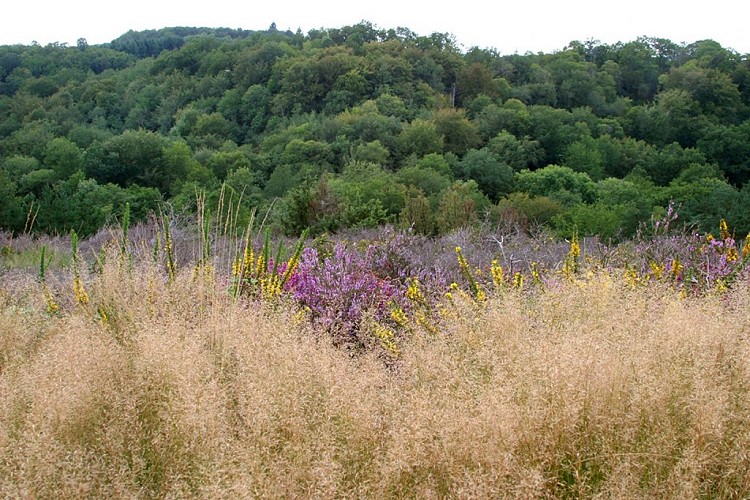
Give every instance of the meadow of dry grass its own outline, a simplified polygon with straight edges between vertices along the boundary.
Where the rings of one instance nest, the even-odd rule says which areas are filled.
[[[76,306],[66,278],[48,283],[60,304],[60,314],[49,316],[39,284],[26,274],[6,274],[0,282],[0,496],[29,498],[138,497],[187,497],[210,498],[291,497],[545,498],[602,496],[624,498],[737,498],[750,496],[750,297],[745,282],[727,294],[685,299],[661,287],[630,289],[617,277],[600,275],[575,283],[561,283],[533,293],[508,292],[491,298],[481,307],[467,300],[441,322],[438,335],[415,334],[399,341],[400,359],[386,364],[376,353],[355,356],[333,346],[290,306],[231,300],[225,284],[199,279],[186,269],[170,287],[156,270],[140,264],[131,273],[114,258],[101,275],[85,276],[91,303]]]

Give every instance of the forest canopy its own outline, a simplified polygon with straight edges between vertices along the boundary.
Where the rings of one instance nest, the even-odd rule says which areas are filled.
[[[178,27],[127,33],[107,44],[0,46],[0,228],[15,232],[28,231],[31,218],[35,232],[92,234],[129,206],[135,220],[164,208],[191,211],[198,189],[215,201],[223,188],[238,200],[245,216],[255,208],[269,215],[270,224],[287,233],[336,231],[342,228],[397,224],[425,234],[439,234],[473,223],[515,224],[525,228],[543,224],[563,236],[575,231],[614,239],[633,235],[641,222],[665,211],[670,201],[680,206],[681,219],[701,230],[710,230],[722,218],[744,235],[750,228],[750,58],[708,39],[684,45],[649,36],[610,45],[593,40],[573,41],[555,53],[502,54],[479,46],[464,50],[450,34],[419,35],[405,28],[383,29],[365,23],[304,33]]]

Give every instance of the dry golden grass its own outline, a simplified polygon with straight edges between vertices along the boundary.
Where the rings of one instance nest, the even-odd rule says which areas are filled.
[[[597,276],[583,284],[563,284],[536,294],[509,293],[489,300],[479,315],[460,303],[456,316],[446,319],[437,338],[417,337],[400,342],[401,360],[388,368],[374,354],[355,358],[327,343],[290,309],[231,301],[225,288],[183,272],[172,288],[148,265],[128,273],[113,259],[101,275],[85,277],[91,301],[87,307],[74,305],[69,287],[54,288],[63,314],[49,318],[38,285],[31,280],[0,288],[0,496],[29,498],[136,497],[183,497],[216,498],[284,497],[553,498],[559,497],[674,498],[737,498],[750,496],[750,294],[744,289],[725,296],[683,300],[666,290],[632,290],[607,276]]]

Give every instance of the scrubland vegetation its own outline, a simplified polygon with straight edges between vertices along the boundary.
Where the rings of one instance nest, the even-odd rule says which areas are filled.
[[[202,225],[180,228],[166,221],[111,230],[71,247],[69,239],[35,240],[4,235],[0,299],[0,490],[6,497],[461,497],[517,497],[738,498],[750,495],[750,296],[745,268],[750,250],[733,240],[724,224],[715,238],[688,233],[660,220],[653,234],[611,249],[593,240],[558,240],[463,230],[438,240],[392,231],[350,234],[348,241],[309,240],[296,248],[291,241],[280,251],[264,236],[223,240],[210,232],[215,223],[206,215]],[[726,269],[703,264],[722,261]]]
[[[14,498],[329,498],[334,497],[415,498],[750,498],[750,237],[750,78],[750,58],[709,40],[678,44],[651,36],[614,44],[574,41],[554,54],[500,54],[491,49],[463,48],[448,34],[418,35],[405,28],[381,29],[366,22],[353,26],[298,32],[179,28],[127,33],[107,45],[0,46],[0,496]]]

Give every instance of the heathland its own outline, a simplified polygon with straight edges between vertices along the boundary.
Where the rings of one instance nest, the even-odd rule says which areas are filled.
[[[0,46],[0,496],[14,498],[243,498],[270,497],[519,498],[745,498],[750,496],[750,237],[750,109],[750,59],[707,39],[684,45],[649,37],[611,45],[574,41],[554,54],[502,54],[475,46],[465,51],[449,34],[418,35],[406,29],[383,30],[366,23],[303,33],[186,28],[127,33],[107,45]]]
[[[368,231],[275,246],[268,234],[252,229],[238,239],[223,232],[227,224],[202,212],[200,223],[181,227],[164,217],[129,228],[127,211],[120,225],[86,240],[4,235],[0,293],[0,495],[10,497],[185,497],[208,498],[276,497],[543,498],[611,496],[621,498],[741,498],[750,494],[750,298],[747,272],[750,244],[737,244],[723,221],[714,236],[679,230],[674,212],[631,241],[614,246],[574,236],[569,242],[523,234],[461,230],[437,239],[393,230]]]

